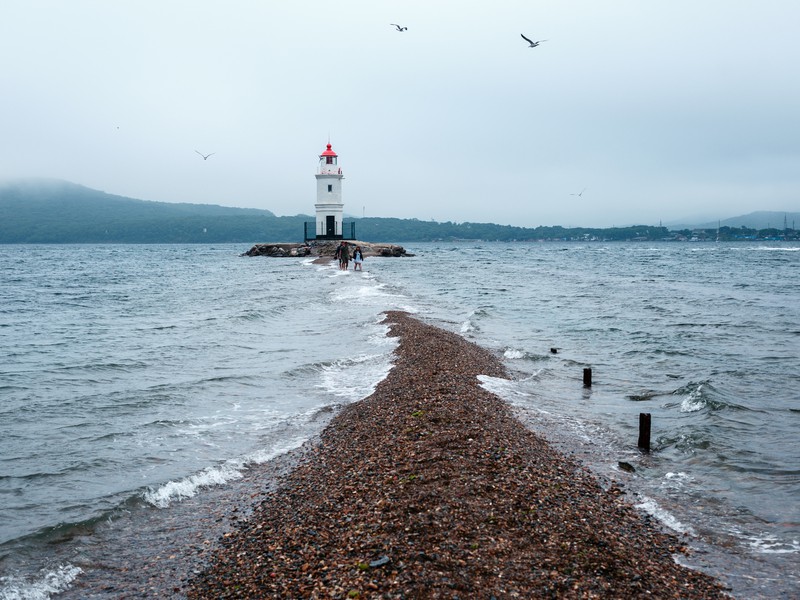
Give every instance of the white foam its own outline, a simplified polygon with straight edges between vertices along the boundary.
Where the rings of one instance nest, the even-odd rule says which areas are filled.
[[[382,321],[375,324],[376,331],[368,337],[368,341],[370,344],[382,347],[390,346],[393,348],[399,344],[399,338],[389,336],[390,328],[385,322]]]
[[[340,359],[327,366],[323,367],[319,387],[332,395],[352,401],[356,401],[371,395],[378,383],[387,376],[393,365],[390,354],[369,355],[365,354],[352,358]]]
[[[517,388],[516,382],[505,378],[494,377],[485,375],[478,375],[478,379],[485,390],[496,395],[501,398],[507,400],[516,395],[524,395]]]
[[[304,436],[297,436],[299,437],[290,438],[277,443],[271,448],[265,448],[257,451],[247,456],[241,468],[243,468],[250,464],[263,464],[277,457],[301,446],[308,438]],[[311,415],[313,411],[308,411],[307,415]]]
[[[664,509],[653,499],[643,495],[639,495],[640,503],[636,504],[636,507],[644,511],[657,519],[668,528],[679,533],[685,533],[691,535],[696,535],[692,527],[682,523],[670,513]]]
[[[497,396],[513,405],[519,405],[527,408],[531,408],[531,394],[525,389],[525,385],[536,380],[544,369],[540,369],[523,380],[512,380],[504,378],[493,377],[485,375],[478,375],[478,379],[485,390]],[[533,407],[542,412],[538,407]]]
[[[227,464],[217,467],[210,467],[195,475],[176,481],[170,481],[155,490],[149,490],[144,493],[144,499],[158,508],[166,508],[175,500],[181,500],[195,496],[200,488],[222,485],[231,480],[241,478],[241,471]]]
[[[374,279],[370,280],[360,277],[350,284],[339,286],[329,294],[331,301],[335,303],[345,301],[349,302],[352,301],[357,304],[361,304],[375,300],[383,305],[387,298],[404,298],[404,296],[391,292],[386,284],[378,283]],[[338,271],[338,273],[346,274],[347,272]]]
[[[691,476],[682,472],[675,473],[673,472],[669,472],[665,474],[662,486],[666,488],[679,489],[683,488],[685,485],[694,480]]]
[[[788,554],[800,552],[800,541],[796,540],[781,540],[775,536],[770,534],[766,534],[762,536],[750,537],[746,538],[750,547],[757,552],[765,554]]]
[[[702,395],[703,385],[701,384],[686,397],[681,403],[680,412],[695,412],[701,410],[706,407],[706,402]]]
[[[209,467],[198,473],[177,481],[170,481],[155,490],[151,489],[144,493],[143,497],[145,501],[159,508],[166,508],[174,501],[179,501],[195,496],[200,489],[221,485],[233,480],[243,477],[242,471],[252,464],[261,464],[302,445],[306,441],[307,437],[295,437],[284,441],[268,449],[261,449],[241,459],[232,459],[219,466]]]
[[[525,354],[523,351],[509,348],[509,349],[505,350],[504,354],[504,358],[509,359],[519,359],[524,358]]]
[[[52,595],[65,591],[83,570],[81,568],[68,564],[61,565],[54,570],[42,574],[39,580],[31,581],[23,578],[9,577],[0,577],[0,600],[48,600]]]
[[[789,252],[795,252],[800,251],[800,247],[780,247],[764,246],[760,246],[755,248],[756,251],[767,251],[774,252],[772,251]]]
[[[420,312],[418,308],[408,305],[401,304],[397,304],[395,308],[399,311],[406,312],[410,314],[417,314]]]

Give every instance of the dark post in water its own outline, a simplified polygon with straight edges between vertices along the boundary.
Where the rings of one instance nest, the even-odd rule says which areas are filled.
[[[649,452],[650,450],[651,424],[651,413],[640,413],[639,418],[639,430],[638,447],[643,450]]]
[[[592,387],[592,368],[583,368],[583,385],[586,387]]]

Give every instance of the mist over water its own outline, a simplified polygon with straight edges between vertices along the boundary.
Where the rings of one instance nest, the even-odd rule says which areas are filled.
[[[209,489],[234,483],[248,469],[303,443],[325,423],[318,417],[368,395],[390,368],[394,343],[380,317],[385,310],[403,309],[498,352],[514,375],[511,381],[487,379],[484,385],[513,404],[528,423],[600,473],[625,483],[639,505],[703,550],[693,560],[740,572],[731,582],[756,598],[765,584],[775,597],[800,589],[791,575],[778,582],[776,573],[797,566],[800,553],[800,451],[797,444],[800,339],[800,249],[787,244],[556,244],[430,243],[408,247],[416,258],[366,260],[364,273],[345,272],[304,259],[244,258],[240,246],[0,246],[0,598],[48,596],[80,575],[78,562],[65,562],[73,530],[91,530],[131,509],[171,511],[187,498],[201,499]],[[653,451],[646,455],[635,449],[639,412],[653,415]],[[593,368],[593,387],[584,389],[580,378],[584,367]],[[635,465],[635,474],[619,471],[619,460]],[[744,572],[760,574],[748,589]]]

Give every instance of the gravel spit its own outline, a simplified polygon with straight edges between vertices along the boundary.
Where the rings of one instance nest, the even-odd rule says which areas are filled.
[[[724,588],[708,575],[678,565],[672,556],[687,551],[680,541],[630,505],[616,486],[605,489],[590,472],[552,447],[515,418],[509,405],[480,386],[477,375],[507,376],[501,361],[491,353],[455,334],[424,323],[408,314],[394,311],[386,314],[392,335],[400,337],[395,366],[371,396],[344,408],[330,423],[294,469],[282,477],[278,486],[261,498],[249,517],[224,536],[208,567],[189,582],[186,592],[190,599],[251,598],[331,598],[354,599],[401,598],[495,599],[514,598],[726,598]]]

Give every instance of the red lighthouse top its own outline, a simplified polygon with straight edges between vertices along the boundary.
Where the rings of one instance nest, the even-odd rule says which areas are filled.
[[[326,147],[326,150],[319,156],[322,157],[335,157],[339,156],[332,150],[332,146],[329,142]]]

